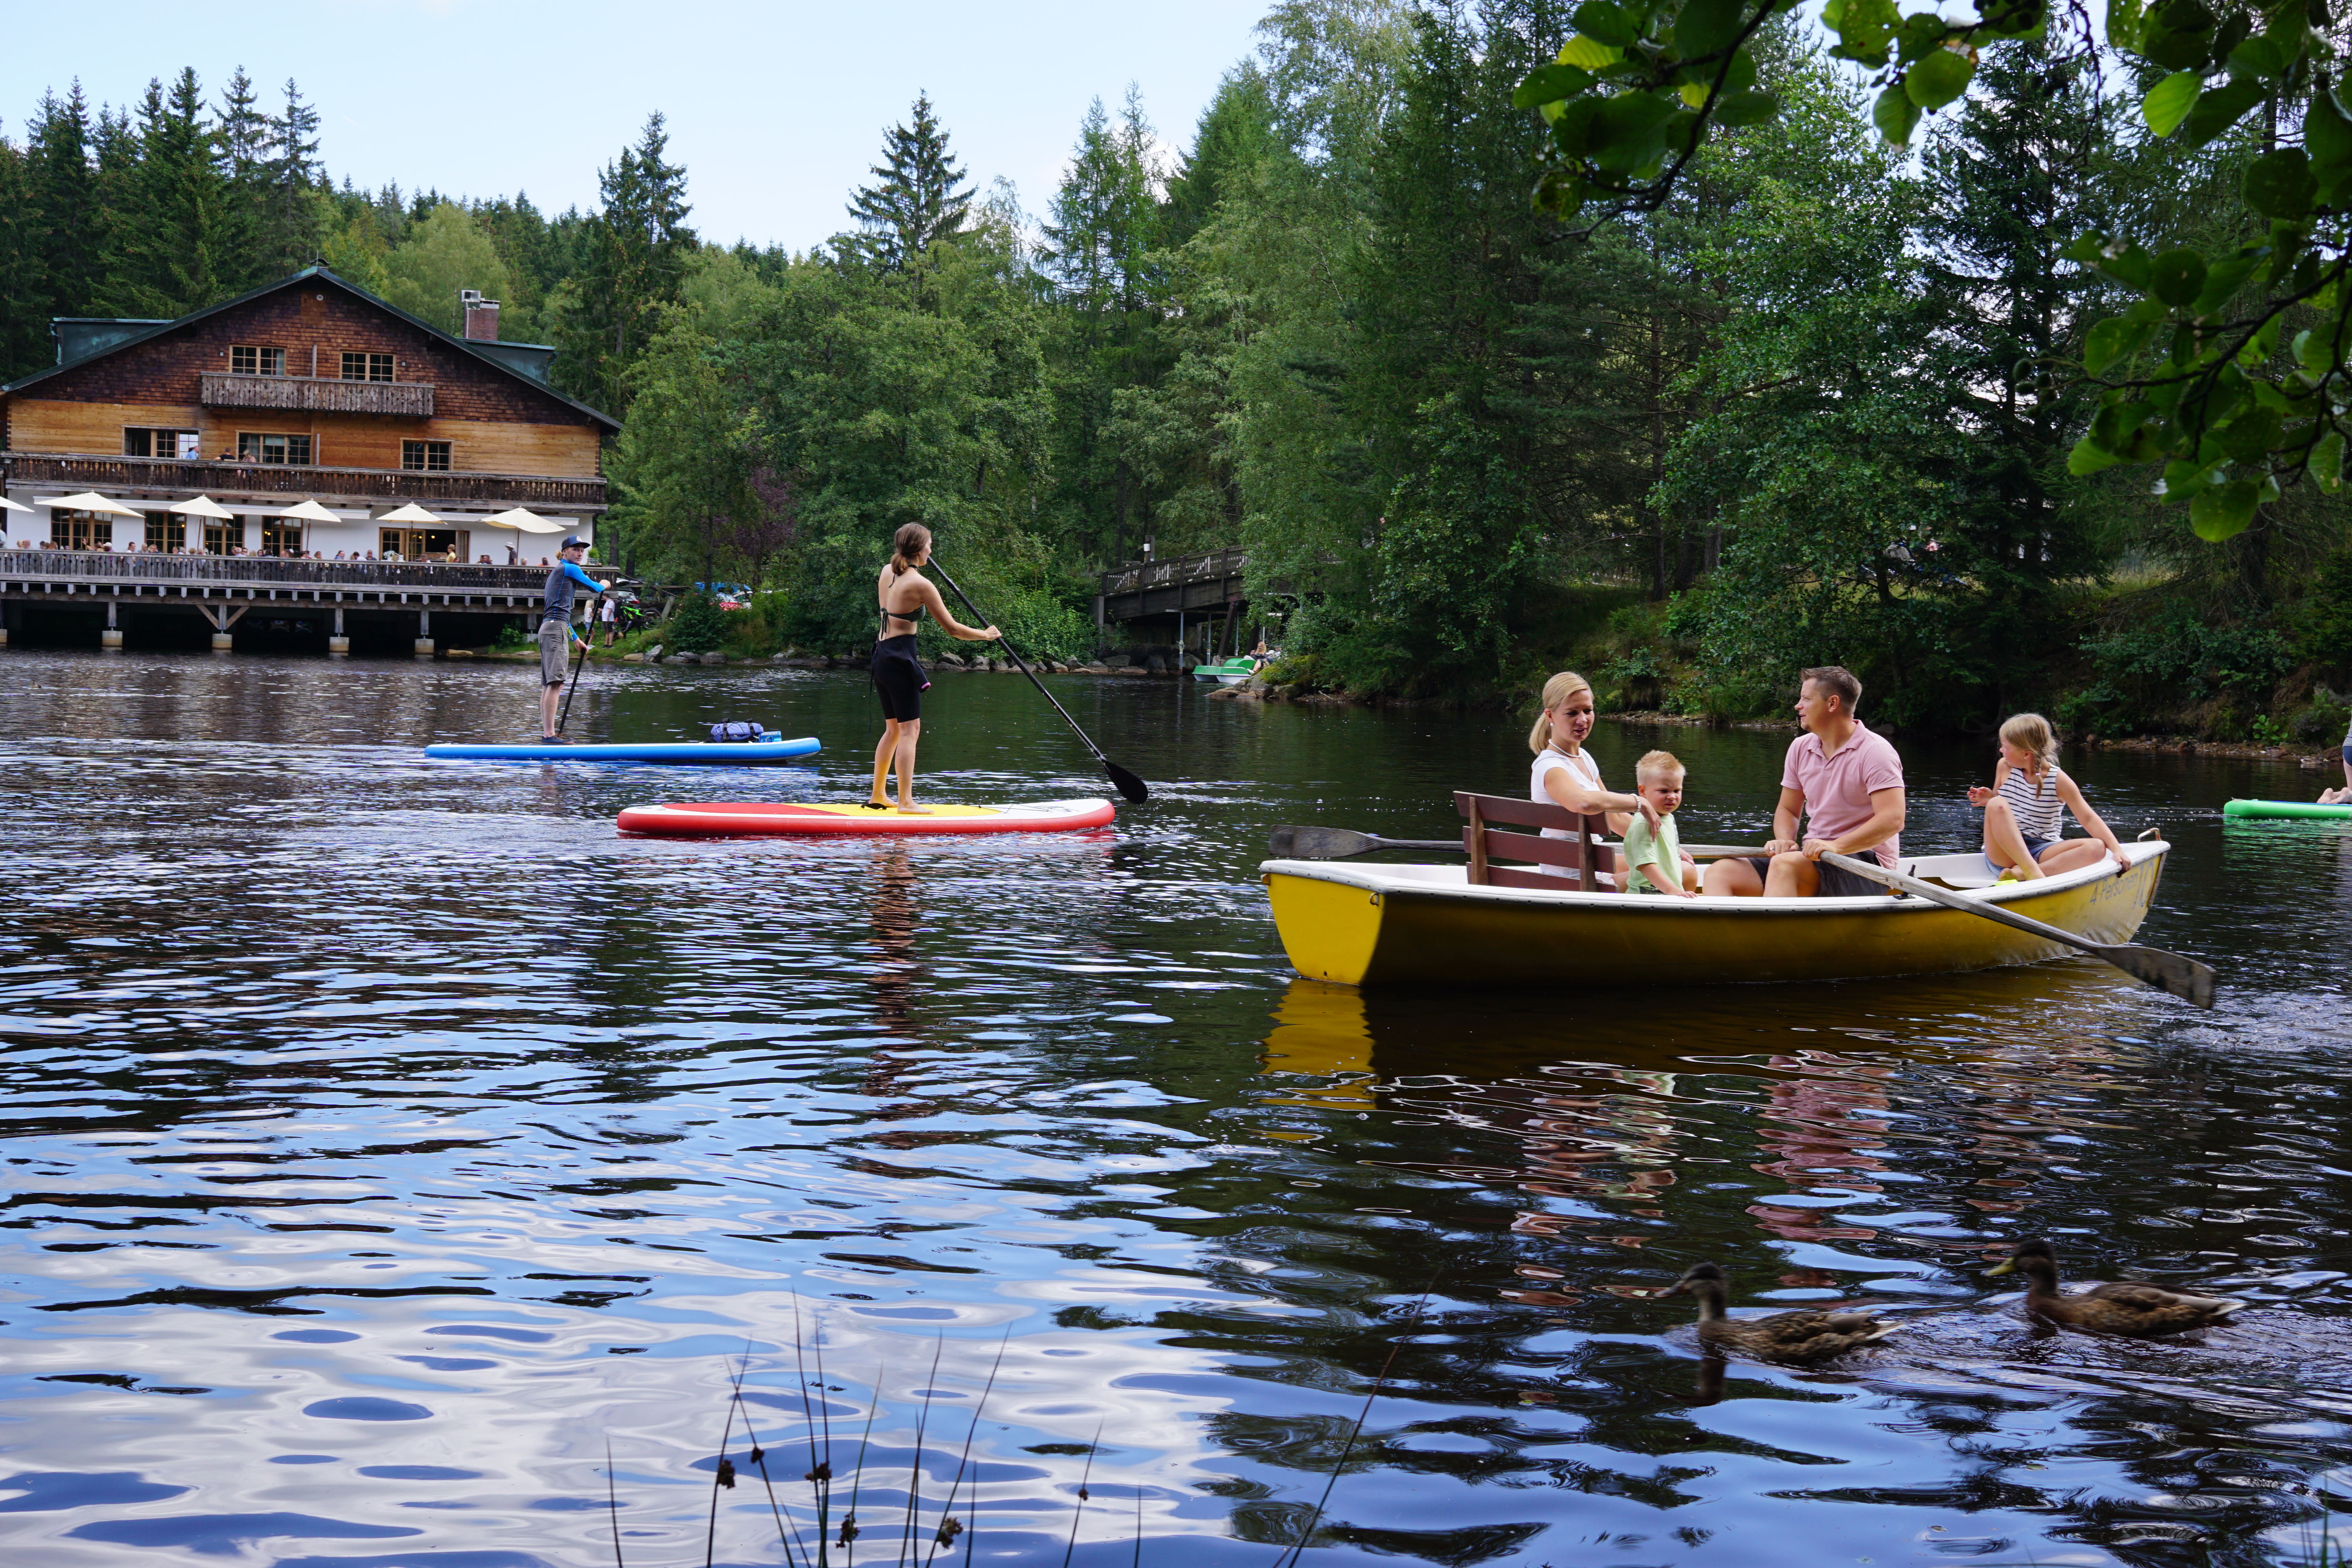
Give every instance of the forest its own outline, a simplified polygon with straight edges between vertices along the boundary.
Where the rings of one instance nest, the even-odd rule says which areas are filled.
[[[1093,575],[1109,564],[1237,543],[1285,653],[1285,683],[1364,698],[1522,704],[1544,672],[1574,660],[1614,706],[1737,719],[1778,710],[1799,667],[1839,661],[1864,676],[1874,721],[1963,730],[2038,705],[2072,731],[2326,744],[2343,731],[2352,669],[2352,534],[2340,489],[2210,479],[2244,516],[2219,530],[2180,471],[2084,452],[2118,428],[2110,388],[2085,373],[2086,337],[2136,307],[2136,289],[2073,243],[2087,233],[2223,253],[2265,227],[2240,195],[2275,152],[2275,119],[2194,138],[2155,134],[2141,103],[2165,73],[2136,53],[2031,35],[1986,49],[1938,111],[1893,126],[1857,58],[1793,14],[1763,12],[1740,47],[1775,112],[1722,119],[1643,200],[1575,211],[1546,195],[1565,117],[1519,90],[1594,26],[1589,4],[1293,0],[1273,7],[1194,126],[1168,133],[1131,89],[1084,113],[1059,187],[1033,196],[971,174],[927,98],[898,118],[833,239],[800,252],[696,233],[688,176],[658,115],[602,170],[595,210],[544,214],[527,198],[338,185],[295,84],[267,100],[241,73],[211,95],[190,71],[121,110],[52,90],[0,155],[0,376],[48,363],[52,315],[173,316],[322,258],[341,275],[446,328],[462,286],[505,300],[504,336],[557,344],[563,389],[625,419],[605,462],[616,496],[603,550],[641,576],[754,583],[737,637],[843,651],[871,637],[871,577],[898,522],[927,521],[960,579],[1020,643],[1066,658],[1093,645]]]

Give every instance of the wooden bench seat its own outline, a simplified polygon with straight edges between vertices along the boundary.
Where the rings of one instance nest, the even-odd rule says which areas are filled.
[[[1613,884],[1600,879],[1600,873],[1614,871],[1614,854],[1605,841],[1607,824],[1603,814],[1577,815],[1555,804],[1456,791],[1454,800],[1464,821],[1463,842],[1469,858],[1468,881],[1473,885],[1556,891],[1614,891]],[[1563,875],[1493,864],[1497,858],[1563,868]],[[1546,827],[1564,832],[1567,837],[1548,838],[1539,835]]]

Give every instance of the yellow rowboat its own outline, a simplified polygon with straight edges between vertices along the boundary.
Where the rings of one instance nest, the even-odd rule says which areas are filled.
[[[1915,897],[1675,899],[1665,895],[1534,890],[1470,884],[1465,865],[1345,865],[1326,861],[1268,860],[1260,867],[1290,963],[1307,978],[1360,986],[1528,985],[1568,982],[1603,985],[1679,985],[1841,979],[1958,972],[2037,963],[2073,952],[2045,939]],[[2103,943],[2127,942],[2151,905],[2168,843],[2149,841],[2126,845],[2128,868],[2111,859],[2035,882],[1992,885],[1980,857],[1971,854],[1906,859],[1902,870]]]

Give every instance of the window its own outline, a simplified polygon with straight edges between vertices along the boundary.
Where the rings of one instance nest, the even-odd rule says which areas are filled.
[[[112,518],[83,511],[54,507],[51,510],[51,542],[59,548],[86,551],[110,546],[113,539]]]
[[[451,442],[443,441],[404,440],[402,444],[402,468],[414,471],[447,471],[451,467]]]
[[[188,429],[126,427],[124,431],[123,453],[129,457],[187,459],[200,457],[199,432]]]
[[[412,562],[422,560],[465,559],[471,531],[432,529],[400,529],[386,527],[379,530],[381,552],[385,557]]]
[[[297,556],[303,552],[304,524],[299,520],[277,518],[264,518],[261,528],[261,549],[264,553],[286,556]]]
[[[231,348],[231,373],[239,374],[279,376],[285,374],[285,351],[281,348],[239,345]]]
[[[184,546],[185,540],[185,526],[180,515],[167,511],[148,511],[144,515],[144,545],[147,550],[174,553]]]
[[[312,438],[310,435],[240,432],[237,437],[237,458],[240,462],[271,465],[309,466],[312,461]]]
[[[243,519],[206,519],[204,525],[204,551],[207,555],[226,556],[242,545],[244,531]]]
[[[392,382],[394,378],[394,355],[386,353],[344,352],[341,355],[341,379],[348,381]]]

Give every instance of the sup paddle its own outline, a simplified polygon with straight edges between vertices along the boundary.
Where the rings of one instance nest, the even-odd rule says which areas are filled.
[[[1824,850],[1820,860],[1897,890],[2000,923],[2097,957],[2152,986],[2209,1009],[2214,1005],[2216,977],[2210,966],[2180,955],[2138,945],[2100,943],[1993,904],[1975,900],[1880,866],[1874,858],[1866,859]]]
[[[572,679],[568,684],[560,712],[556,731],[558,737],[562,736],[572,699],[585,662],[590,644],[583,640],[579,655],[575,659]],[[570,630],[570,621],[566,619],[566,627]],[[593,636],[593,621],[590,628]]]
[[[1040,691],[1102,765],[1111,783],[1129,802],[1139,804],[1149,800],[1149,788],[1141,779],[1109,760],[1061,705],[1013,648],[1000,637],[997,644]],[[933,556],[928,562],[972,617],[986,626],[988,621]]]

